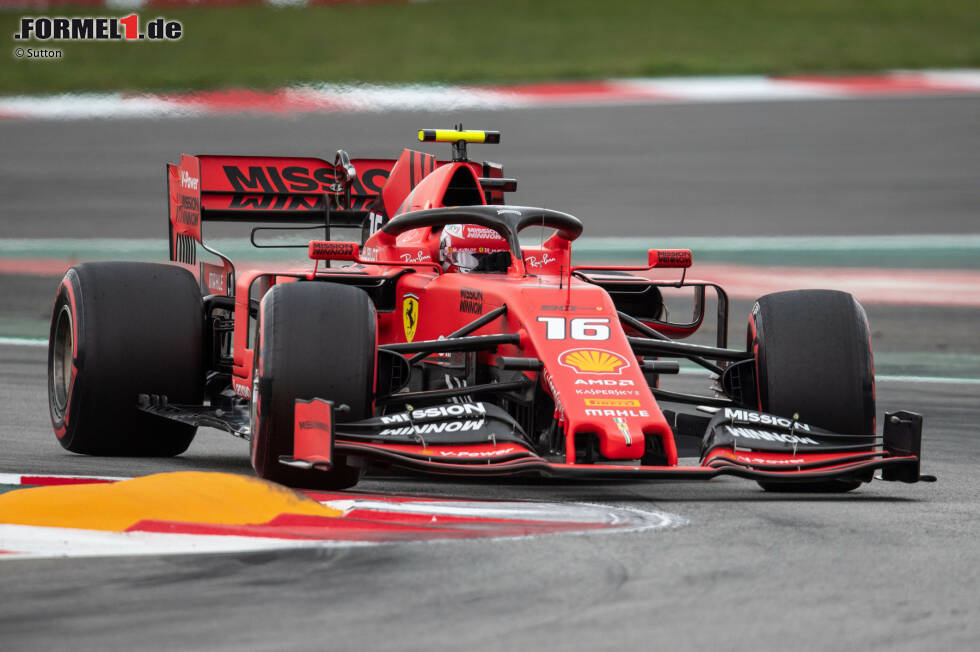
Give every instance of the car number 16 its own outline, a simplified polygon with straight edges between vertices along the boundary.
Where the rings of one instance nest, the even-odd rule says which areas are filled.
[[[609,318],[573,318],[569,319],[565,317],[538,317],[537,321],[546,324],[546,339],[551,340],[564,340],[569,338],[573,340],[596,341],[608,340],[610,335]]]

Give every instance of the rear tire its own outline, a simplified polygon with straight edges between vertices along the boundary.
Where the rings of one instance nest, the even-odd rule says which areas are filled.
[[[140,411],[136,406],[139,393],[166,395],[171,403],[201,404],[203,397],[203,360],[202,355],[203,305],[197,281],[186,269],[164,264],[108,262],[80,264],[68,270],[58,292],[51,320],[48,362],[48,394],[52,424],[61,445],[69,451],[92,455],[119,456],[175,456],[188,449],[197,428]]]
[[[356,485],[360,469],[347,465],[343,456],[335,456],[331,471],[297,469],[279,463],[279,456],[292,456],[295,400],[318,398],[334,401],[336,423],[371,417],[375,378],[376,326],[375,309],[367,294],[358,288],[322,282],[294,282],[274,286],[262,299],[253,370],[252,423],[251,455],[253,468],[260,477],[292,487],[312,489],[341,489]],[[349,406],[346,411],[336,410],[343,405]]]
[[[875,402],[873,363],[866,315],[860,304],[848,293],[825,290],[796,290],[765,295],[757,301],[750,316],[747,337],[749,350],[755,352],[758,405],[759,410],[824,428],[837,433],[867,436],[867,445],[873,444],[875,429]],[[869,478],[803,483],[759,482],[766,491],[845,492],[857,487]]]

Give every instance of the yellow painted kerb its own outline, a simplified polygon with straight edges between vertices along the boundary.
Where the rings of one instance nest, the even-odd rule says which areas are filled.
[[[293,490],[256,478],[220,473],[194,472],[176,472],[155,475],[109,484],[89,484],[43,487],[13,491],[0,495],[0,523],[96,530],[123,531],[141,520],[157,520],[213,524],[263,524],[283,514],[312,515],[326,517],[339,517],[342,512],[325,506]]]

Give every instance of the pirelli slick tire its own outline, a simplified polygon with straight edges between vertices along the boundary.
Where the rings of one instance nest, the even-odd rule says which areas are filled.
[[[171,403],[200,404],[203,398],[204,378],[202,350],[203,315],[202,298],[196,279],[186,269],[164,264],[107,262],[76,265],[67,271],[58,291],[51,319],[48,360],[48,395],[52,424],[59,443],[69,451],[92,455],[117,456],[175,456],[185,451],[195,436],[196,428],[140,411],[137,407],[139,393],[165,395]]]
[[[293,487],[312,489],[341,489],[356,485],[360,469],[347,465],[343,456],[335,456],[333,468],[329,471],[299,469],[281,464],[280,456],[292,456],[295,400],[318,398],[334,401],[334,422],[358,420],[371,416],[375,378],[376,326],[376,309],[366,293],[355,287],[322,282],[293,282],[275,286],[262,298],[253,368],[251,461],[259,477]]]
[[[749,319],[747,339],[749,350],[755,352],[758,406],[760,410],[788,418],[792,418],[839,433],[868,437],[848,440],[848,444],[872,444],[875,430],[875,397],[873,363],[867,319],[863,307],[848,293],[825,290],[796,290],[765,295],[756,302]],[[761,482],[760,486],[769,491],[846,492],[857,487],[869,477],[804,484]]]

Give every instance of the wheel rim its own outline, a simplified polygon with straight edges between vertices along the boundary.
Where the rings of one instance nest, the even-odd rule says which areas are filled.
[[[59,420],[63,418],[67,409],[72,377],[73,350],[74,336],[70,307],[64,305],[59,313],[53,338],[54,344],[50,373],[52,380],[52,399],[54,411]]]

